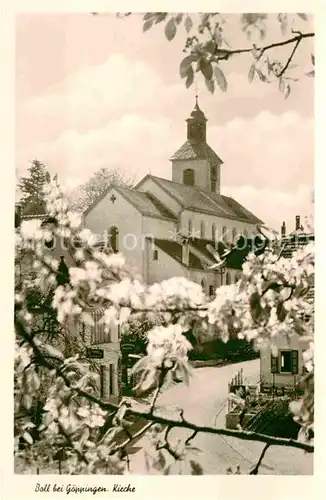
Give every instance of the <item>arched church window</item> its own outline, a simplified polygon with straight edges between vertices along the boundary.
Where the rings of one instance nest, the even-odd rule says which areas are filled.
[[[109,234],[111,248],[115,254],[116,253],[118,252],[118,229],[116,226],[112,226],[110,229]]]
[[[193,169],[185,169],[183,173],[183,183],[186,185],[190,186],[194,186],[195,182],[195,174]]]
[[[236,228],[233,228],[232,233],[232,243],[235,244],[236,242],[237,236],[237,232]]]
[[[227,227],[225,226],[224,225],[222,231],[222,235],[223,241],[227,242],[225,241],[227,241]]]
[[[231,283],[231,279],[230,274],[228,271],[226,274],[226,285],[230,285]]]
[[[217,232],[216,225],[217,224],[213,223],[212,228],[212,240],[215,241],[217,240]]]
[[[200,227],[200,236],[203,240],[205,237],[205,223],[202,221],[201,220]]]

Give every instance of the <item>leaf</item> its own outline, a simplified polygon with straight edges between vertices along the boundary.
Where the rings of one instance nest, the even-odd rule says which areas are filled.
[[[181,78],[184,78],[188,76],[189,68],[191,68],[191,64],[195,61],[196,57],[192,55],[188,55],[190,56],[186,56],[182,61],[180,65],[180,69],[179,70]]]
[[[144,14],[143,19],[145,21],[153,18],[153,17],[157,14],[152,12],[148,12]]]
[[[255,69],[255,64],[252,64],[249,70],[248,77],[249,83],[251,83],[253,81],[255,73],[256,67]]]
[[[308,17],[307,14],[303,13],[297,13],[297,14],[302,20],[307,21],[308,21]]]
[[[188,73],[185,84],[186,86],[186,88],[188,88],[193,84],[194,78],[194,72],[192,67],[190,65],[188,72]]]
[[[185,19],[185,28],[187,32],[188,33],[189,33],[193,26],[193,22],[190,16],[188,14]]]
[[[165,27],[165,35],[168,41],[170,41],[175,37],[177,30],[176,26],[175,19],[172,17],[167,23]]]
[[[282,92],[283,94],[285,87],[284,81],[281,77],[279,80],[279,88],[280,92]]]
[[[211,62],[210,62],[206,59],[200,59],[200,69],[203,75],[207,80],[211,80],[213,76],[213,68]]]
[[[288,98],[291,92],[291,88],[290,85],[287,85],[284,96],[286,100]]]
[[[152,26],[153,24],[153,20],[148,20],[150,21],[146,21],[143,26],[143,32],[145,32],[149,30]]]
[[[155,24],[157,24],[165,20],[168,14],[166,13],[158,13],[155,21]]]
[[[201,465],[197,462],[193,460],[190,460],[191,471],[191,475],[203,475],[203,469]]]
[[[215,88],[214,81],[212,80],[205,79],[205,83],[208,90],[212,93],[214,93]]]
[[[311,60],[314,67],[315,65],[315,58],[314,54],[311,54]]]
[[[176,17],[175,19],[176,23],[176,24],[180,24],[183,18],[184,13],[183,15],[183,13],[179,13]]]
[[[220,68],[219,66],[215,66],[214,72],[216,79],[217,82],[220,88],[223,92],[227,91],[227,81],[223,72]]]
[[[217,46],[216,44],[213,40],[209,40],[203,47],[203,49],[212,54],[215,54],[217,50]]]
[[[33,439],[31,435],[26,431],[25,431],[22,436],[25,440],[26,441],[30,444],[32,445],[33,443]]]
[[[268,80],[266,76],[262,73],[262,71],[256,68],[256,71],[261,81],[266,82],[268,82]]]

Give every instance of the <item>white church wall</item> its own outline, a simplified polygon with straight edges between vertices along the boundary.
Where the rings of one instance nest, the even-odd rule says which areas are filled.
[[[113,226],[117,227],[119,232],[118,237],[118,250],[125,256],[127,264],[135,268],[141,273],[143,272],[142,268],[143,242],[141,227],[141,214],[118,192],[113,188],[106,196],[96,204],[85,217],[85,226],[93,232],[100,238],[104,238],[108,237],[109,230]],[[113,204],[110,199],[113,194],[117,198]]]
[[[153,249],[152,246],[149,246],[148,259],[148,275],[147,280],[148,284],[151,284],[175,277],[182,277],[186,276],[187,269],[176,261],[176,260],[160,249],[156,247]],[[154,249],[157,250],[158,259],[153,261],[153,257]]]
[[[188,231],[189,227],[189,220],[191,220],[192,228],[195,232],[196,237],[201,237],[201,223],[204,222],[205,228],[205,233],[204,237],[207,239],[212,239],[212,232],[213,224],[215,224],[218,232],[218,238],[222,236],[223,227],[227,227],[227,236],[229,241],[231,242],[233,238],[233,228],[238,236],[247,231],[249,236],[256,233],[256,225],[247,223],[241,221],[233,220],[225,218],[217,217],[213,215],[195,212],[186,209],[181,215],[180,226],[183,230]]]
[[[169,239],[173,240],[175,235],[175,231],[176,223],[166,220],[149,217],[144,216],[142,224],[142,233],[145,235],[152,235],[157,238],[164,239]]]

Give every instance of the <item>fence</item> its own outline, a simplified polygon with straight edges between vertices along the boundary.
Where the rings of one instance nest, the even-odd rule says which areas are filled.
[[[105,310],[104,308],[99,308],[94,311],[90,312],[90,314],[93,320],[93,326],[88,326],[82,323],[78,323],[77,328],[79,334],[85,342],[92,344],[97,344],[110,343],[113,341],[112,337],[112,333],[106,324],[102,323],[101,320],[103,317]]]
[[[243,383],[243,369],[240,369],[231,380],[228,384],[228,393],[234,393],[238,390],[244,389],[245,391],[245,387]],[[229,414],[234,405],[234,402],[229,399],[228,402],[228,412]]]

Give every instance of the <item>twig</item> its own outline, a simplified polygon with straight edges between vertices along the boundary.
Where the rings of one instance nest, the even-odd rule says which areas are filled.
[[[255,465],[251,470],[249,474],[252,475],[257,475],[258,473],[259,468],[261,464],[266,452],[270,446],[271,445],[267,443],[264,447],[262,451],[258,461]]]
[[[298,36],[300,36],[297,40],[290,55],[286,64],[285,64],[283,68],[277,76],[279,78],[281,78],[284,74],[288,68],[298,47],[302,39],[301,35]]]
[[[157,450],[161,450],[163,449],[167,450],[170,455],[176,460],[180,460],[181,456],[178,454],[176,452],[171,446],[168,440],[168,436],[173,427],[173,425],[169,425],[166,429],[164,440],[165,441],[163,445],[161,445],[157,446]]]

